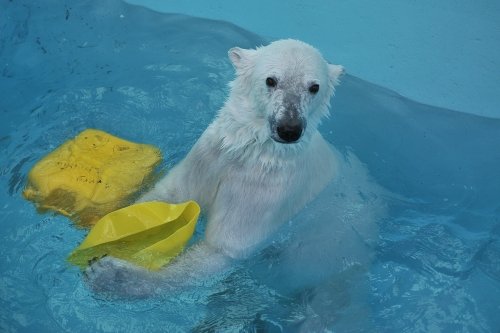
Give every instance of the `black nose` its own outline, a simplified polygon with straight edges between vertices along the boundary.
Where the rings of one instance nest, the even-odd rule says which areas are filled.
[[[287,122],[278,126],[277,129],[277,133],[280,139],[287,143],[291,143],[295,142],[300,138],[302,134],[303,128],[302,122],[299,120],[291,120]]]

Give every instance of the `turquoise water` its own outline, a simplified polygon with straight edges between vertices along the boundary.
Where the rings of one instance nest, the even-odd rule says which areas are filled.
[[[69,266],[64,259],[85,235],[62,216],[40,215],[21,195],[28,171],[38,159],[85,128],[98,128],[131,140],[158,145],[166,155],[166,169],[181,160],[225,100],[233,70],[225,55],[231,46],[252,47],[266,42],[263,38],[228,23],[159,13],[113,1],[98,4],[93,2],[0,2],[0,143],[3,153],[0,159],[0,199],[2,208],[0,238],[0,332],[164,332],[207,331],[312,332],[328,330],[338,332],[496,332],[500,326],[500,195],[499,164],[500,121],[416,103],[384,88],[347,74],[332,101],[332,117],[323,123],[321,131],[346,159],[343,178],[284,227],[263,252],[235,266],[223,281],[207,280],[205,285],[140,301],[108,299],[89,290],[77,268]],[[373,256],[358,269],[347,271],[337,262],[340,223],[365,220],[378,226],[378,234],[368,247]],[[194,237],[201,237],[203,220]],[[349,247],[347,243],[343,254],[349,256]]]
[[[320,49],[325,57],[343,65],[348,73],[393,90],[411,99],[432,105],[484,116],[500,118],[500,87],[498,80],[500,69],[500,3],[496,0],[427,0],[411,1],[389,0],[319,0],[311,3],[300,0],[286,0],[286,7],[281,0],[255,0],[243,3],[229,0],[185,0],[181,1],[149,0],[125,0],[126,2],[145,6],[161,12],[186,14],[194,16],[229,21],[265,37],[275,38],[294,38],[306,41]]]

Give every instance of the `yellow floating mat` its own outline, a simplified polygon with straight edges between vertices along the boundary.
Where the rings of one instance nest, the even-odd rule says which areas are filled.
[[[200,211],[199,205],[193,201],[180,204],[170,204],[162,202],[148,202],[136,204],[110,213],[98,221],[78,248],[69,256],[68,261],[82,269],[86,268],[89,260],[107,255],[126,260],[152,270],[157,270],[166,264],[180,252],[193,234]]]
[[[29,173],[27,184],[24,193],[25,198],[32,201],[42,210],[53,210],[69,217],[81,226],[91,226],[100,218],[110,212],[127,205],[134,195],[146,182],[152,175],[155,168],[162,159],[160,150],[153,146],[135,143],[121,139],[99,130],[87,129],[72,139],[66,142],[38,162]]]

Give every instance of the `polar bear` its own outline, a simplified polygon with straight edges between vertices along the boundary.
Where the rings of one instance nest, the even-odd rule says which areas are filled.
[[[227,52],[236,72],[236,79],[230,83],[230,95],[212,123],[207,128],[185,158],[138,201],[160,200],[174,203],[189,200],[198,201],[207,220],[205,239],[180,255],[177,260],[158,273],[150,273],[114,258],[104,258],[92,264],[86,272],[87,279],[96,290],[107,291],[135,296],[155,292],[159,285],[185,283],[188,279],[218,271],[233,260],[246,258],[257,251],[274,232],[321,192],[336,177],[338,168],[336,154],[318,131],[321,120],[329,114],[329,103],[343,71],[343,66],[327,63],[317,49],[301,41],[288,39],[273,42],[266,46],[253,49],[232,48]]]

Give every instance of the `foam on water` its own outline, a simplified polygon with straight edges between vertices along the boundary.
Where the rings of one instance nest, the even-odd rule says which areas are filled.
[[[157,13],[118,2],[60,2],[56,1],[0,2],[0,120],[0,177],[1,230],[0,235],[0,330],[10,332],[116,332],[161,332],[219,330],[317,331],[326,328],[340,331],[491,332],[500,326],[500,215],[498,167],[500,163],[500,121],[468,115],[416,103],[350,75],[344,77],[333,101],[333,116],[322,124],[321,132],[338,149],[342,174],[326,191],[280,231],[265,250],[239,265],[222,281],[211,281],[190,290],[139,301],[109,300],[88,290],[79,271],[64,260],[86,235],[61,216],[40,215],[21,195],[27,172],[38,159],[85,128],[94,127],[131,140],[158,145],[166,155],[166,170],[184,156],[224,102],[234,72],[225,54],[231,46],[252,47],[265,43],[261,38],[228,23]],[[195,236],[202,237],[203,220]]]

